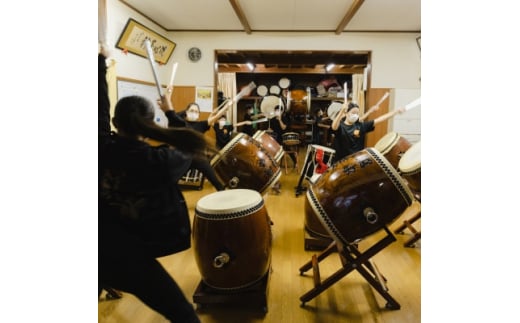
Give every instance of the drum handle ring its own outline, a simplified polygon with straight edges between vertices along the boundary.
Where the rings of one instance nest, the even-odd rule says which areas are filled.
[[[230,261],[230,256],[226,253],[221,253],[221,254],[214,258],[213,265],[216,268],[221,268],[227,263]]]
[[[233,177],[233,178],[229,180],[229,186],[232,188],[236,188],[238,185],[239,181],[240,181],[238,177],[234,176],[236,177]]]
[[[363,213],[366,219],[369,224],[373,224],[377,222],[378,221],[378,217],[377,213],[371,208],[369,207],[364,209]]]

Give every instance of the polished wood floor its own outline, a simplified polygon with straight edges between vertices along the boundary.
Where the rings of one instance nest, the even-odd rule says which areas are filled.
[[[312,256],[321,252],[304,249],[304,204],[305,194],[295,196],[295,189],[301,174],[292,169],[288,174],[282,173],[280,195],[270,191],[263,196],[269,216],[273,219],[272,270],[268,284],[267,299],[267,311],[256,304],[241,305],[219,304],[196,306],[202,323],[237,323],[256,322],[277,323],[281,322],[316,323],[353,322],[416,323],[421,321],[421,253],[420,240],[411,248],[404,247],[404,243],[413,235],[408,229],[401,234],[394,234],[396,240],[371,258],[387,281],[388,293],[401,305],[400,309],[394,310],[385,308],[386,300],[355,270],[351,272],[301,307],[300,297],[313,288],[312,269],[300,275],[300,267],[310,261]],[[107,300],[103,292],[98,302],[98,316],[101,323],[149,322],[153,323],[168,322],[161,315],[153,311],[132,295],[124,293],[122,298],[114,300]],[[200,276],[192,248],[181,253],[161,258],[160,261],[181,287],[190,302],[200,282]],[[340,257],[334,252],[319,263],[321,278],[323,280],[342,268]],[[215,192],[214,188],[206,181],[202,190],[184,190],[192,219],[197,201],[205,195]],[[420,204],[416,202],[389,226],[391,232],[420,210]],[[373,245],[385,235],[383,230],[361,240],[358,250],[363,250]],[[303,164],[306,152],[302,149],[299,156],[299,163]],[[420,231],[420,220],[413,224]]]

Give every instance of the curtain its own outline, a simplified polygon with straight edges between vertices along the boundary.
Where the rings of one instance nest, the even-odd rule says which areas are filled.
[[[365,112],[365,94],[363,90],[363,83],[364,75],[362,74],[353,74],[352,77],[352,101],[354,101],[358,103],[360,111],[360,116],[364,114]]]
[[[237,95],[236,84],[236,80],[235,73],[218,73],[218,87],[217,85],[218,90],[223,92],[225,97],[232,99]],[[237,105],[238,104],[234,103],[233,107],[227,111],[226,115],[227,119],[231,121],[234,125],[237,123]]]

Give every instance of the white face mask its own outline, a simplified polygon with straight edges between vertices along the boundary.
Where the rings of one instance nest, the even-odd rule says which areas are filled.
[[[348,120],[350,123],[354,123],[358,120],[359,116],[358,114],[351,114],[348,116]]]
[[[224,120],[223,120],[219,121],[219,123],[220,127],[224,127],[226,125],[226,121]]]
[[[199,116],[199,114],[195,112],[188,112],[187,115],[187,119],[190,121],[194,121],[198,120]]]
[[[250,109],[246,112],[248,112],[248,114],[252,115],[253,113],[253,109]]]

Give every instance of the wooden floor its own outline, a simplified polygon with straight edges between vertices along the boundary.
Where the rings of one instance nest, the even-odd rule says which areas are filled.
[[[301,307],[300,297],[313,288],[312,269],[301,275],[299,270],[301,266],[310,261],[312,256],[321,252],[304,249],[304,205],[305,193],[296,197],[294,189],[300,177],[300,173],[293,170],[288,174],[282,173],[281,182],[281,194],[277,195],[270,191],[264,195],[265,206],[273,222],[272,270],[268,284],[267,298],[268,302],[266,313],[257,303],[241,306],[228,304],[222,305],[217,304],[198,306],[194,303],[202,323],[231,323],[260,322],[277,323],[281,322],[316,323],[353,322],[416,323],[421,321],[421,255],[420,240],[411,248],[404,247],[404,242],[411,238],[412,234],[408,229],[402,234],[394,234],[397,240],[376,254],[372,260],[387,280],[388,293],[400,304],[401,308],[397,310],[385,309],[386,301],[356,270],[351,272]],[[98,315],[100,323],[148,322],[168,322],[165,318],[150,309],[132,295],[124,293],[122,298],[108,301],[103,293],[98,303]],[[161,258],[160,261],[180,286],[190,302],[200,282],[200,276],[192,248],[181,253]],[[192,221],[197,200],[216,190],[206,181],[203,190],[185,190],[184,194],[187,200]],[[337,253],[333,253],[319,263],[322,280],[341,269],[341,262]],[[404,221],[420,211],[420,204],[415,202],[388,227],[393,231]],[[372,246],[384,236],[384,230],[363,239],[359,245],[359,251]],[[305,159],[305,149],[301,149],[299,159],[301,165]],[[420,231],[420,220],[413,225]],[[304,181],[305,187],[309,183]]]

